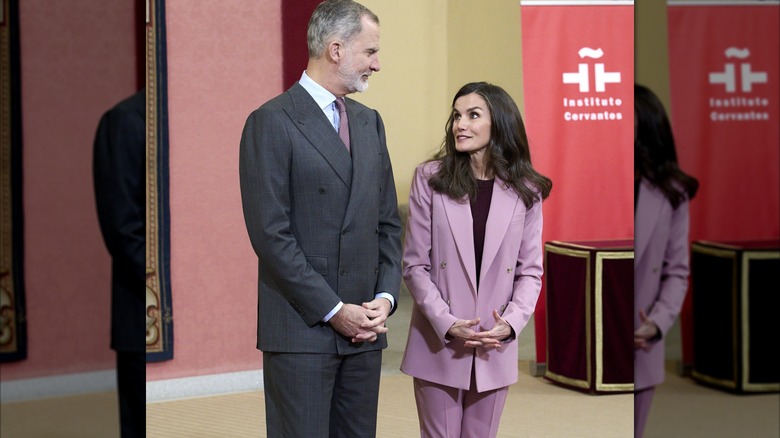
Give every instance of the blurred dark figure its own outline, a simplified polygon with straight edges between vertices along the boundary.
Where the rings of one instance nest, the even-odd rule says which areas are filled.
[[[680,170],[670,122],[662,103],[652,91],[642,85],[635,85],[634,98],[635,120],[635,210],[634,331],[635,438],[642,437],[655,388],[664,381],[664,337],[679,315],[687,289],[689,273],[689,202],[698,190],[698,181]]]
[[[94,143],[93,175],[98,217],[103,238],[112,259],[111,347],[117,353],[117,387],[120,412],[121,438],[145,437],[145,252],[145,216],[146,212],[145,163],[145,91],[143,90],[118,103],[104,114],[99,123]]]

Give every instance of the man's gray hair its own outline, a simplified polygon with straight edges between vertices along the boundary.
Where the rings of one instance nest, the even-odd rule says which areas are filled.
[[[310,58],[317,58],[323,54],[328,43],[334,39],[339,39],[347,43],[358,33],[362,30],[362,17],[365,16],[378,25],[380,20],[374,13],[364,6],[351,0],[325,0],[317,6],[308,23],[307,34],[308,53]]]

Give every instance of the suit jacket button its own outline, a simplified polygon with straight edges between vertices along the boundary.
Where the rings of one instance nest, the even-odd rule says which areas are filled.
[[[326,188],[320,187],[319,189],[319,193],[322,194],[324,194],[326,190],[324,189]]]
[[[446,268],[446,261],[442,261],[440,264],[440,266],[442,269]]]
[[[341,274],[342,276],[347,274],[347,271],[345,270],[341,270],[340,272],[340,276]]]

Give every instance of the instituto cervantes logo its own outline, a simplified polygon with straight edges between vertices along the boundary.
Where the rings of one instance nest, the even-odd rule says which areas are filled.
[[[751,51],[747,48],[728,47],[725,51],[726,61],[722,71],[709,72],[708,78],[712,93],[719,96],[710,95],[708,104],[711,110],[709,114],[710,120],[716,122],[739,121],[765,121],[769,120],[768,108],[770,99],[761,93],[761,84],[768,84],[768,74],[764,71],[755,71],[752,63],[748,61]]]
[[[607,71],[605,64],[601,62],[590,63],[586,62],[579,62],[577,72],[563,72],[562,77],[563,84],[570,85],[576,85],[579,93],[563,97],[563,116],[566,121],[618,121],[623,119],[623,115],[620,109],[624,101],[618,96],[611,95],[607,92],[608,84],[621,84],[621,73],[616,71]],[[601,48],[595,49],[584,47],[578,51],[579,58],[601,59],[605,54]],[[583,95],[591,93],[591,85],[596,95]]]

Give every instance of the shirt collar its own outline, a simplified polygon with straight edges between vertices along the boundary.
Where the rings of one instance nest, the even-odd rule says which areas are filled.
[[[320,108],[324,110],[333,103],[336,97],[308,76],[305,71],[304,71],[298,83],[308,92],[318,105]]]

